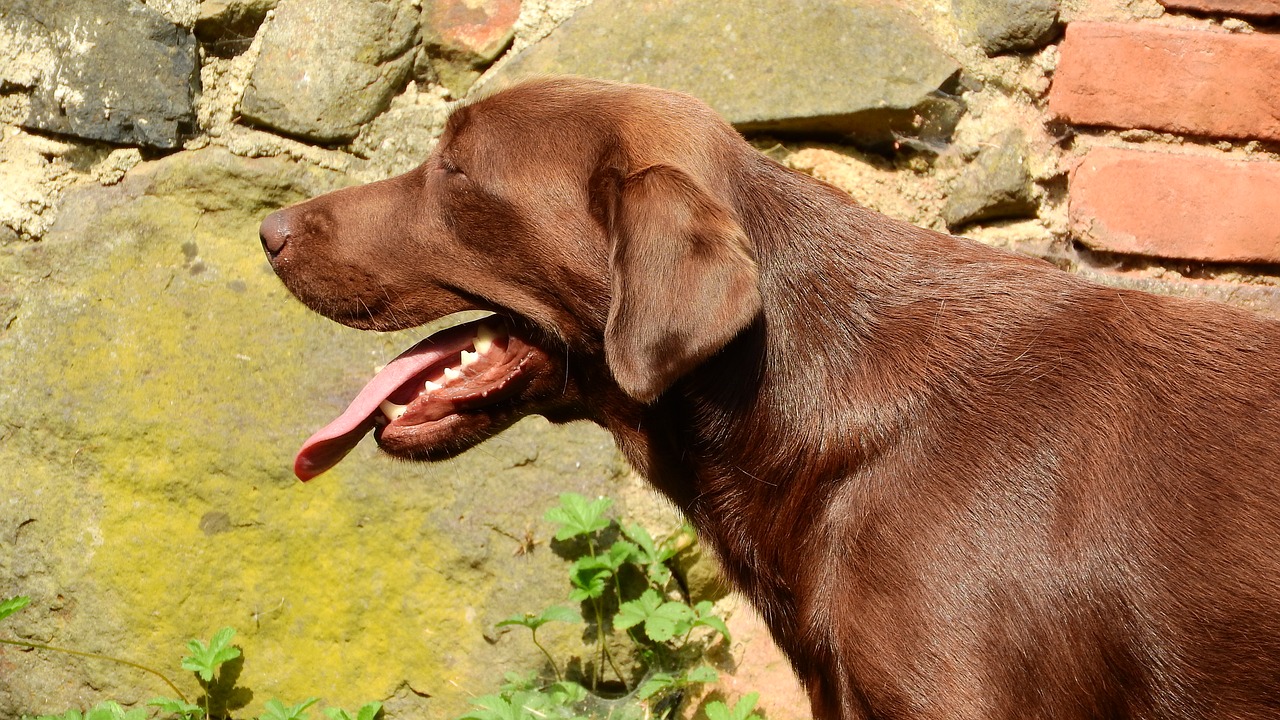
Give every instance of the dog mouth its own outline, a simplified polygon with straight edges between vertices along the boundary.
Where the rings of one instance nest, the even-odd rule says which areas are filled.
[[[436,332],[394,358],[369,381],[343,413],[305,441],[295,457],[294,473],[305,482],[336,466],[371,430],[382,449],[397,455],[415,456],[455,442],[445,452],[464,449],[484,438],[458,442],[458,438],[496,432],[500,416],[514,414],[504,408],[529,385],[535,370],[547,357],[537,346],[521,338],[504,318],[492,316]]]

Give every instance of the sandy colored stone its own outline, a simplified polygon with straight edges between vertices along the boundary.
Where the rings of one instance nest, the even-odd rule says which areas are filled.
[[[527,77],[549,74],[577,74],[625,82],[644,83],[686,92],[705,101],[741,130],[842,134],[866,143],[891,143],[895,134],[909,135],[951,106],[932,107],[938,91],[959,69],[955,61],[939,50],[914,17],[893,5],[873,0],[805,0],[793,3],[752,0],[741,2],[689,0],[599,0],[573,16],[548,37],[501,67],[483,86],[490,91]]]
[[[262,47],[240,105],[244,119],[301,138],[322,143],[350,141],[367,121],[386,109],[403,84],[412,66],[418,11],[406,0],[284,0],[276,9],[275,19],[264,31]]]
[[[977,44],[988,54],[1031,50],[1042,47],[1052,41],[1058,30],[1059,0],[952,0],[952,12],[960,29],[966,39]]]
[[[1206,157],[1097,147],[1086,154],[1072,172],[1070,183],[1070,224],[1073,235],[1092,248],[1111,252],[1213,262],[1280,263],[1280,226],[1274,220],[1280,216],[1280,163],[1225,161]]]
[[[1028,167],[1026,140],[1020,130],[1012,129],[1003,132],[984,143],[976,158],[969,164],[952,185],[943,212],[944,221],[952,228],[979,221],[1034,216],[1038,206],[1033,195],[1031,176]]]

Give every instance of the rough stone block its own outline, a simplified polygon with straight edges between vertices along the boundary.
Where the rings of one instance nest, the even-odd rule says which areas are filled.
[[[703,99],[743,131],[823,133],[844,136],[864,144],[890,142],[930,124],[928,104],[959,69],[955,61],[939,50],[910,14],[878,0],[803,0],[791,3],[756,0],[741,2],[693,0],[599,0],[576,14],[545,39],[505,65],[487,86],[499,87],[529,76],[564,73],[649,84],[687,92]]]
[[[441,83],[447,87],[455,97],[462,96],[479,77],[483,69],[493,62],[513,41],[515,24],[519,16],[521,4],[520,0],[434,0],[424,4],[422,11],[422,26],[424,45],[431,57],[431,63]]]
[[[115,143],[173,149],[194,133],[196,122],[193,101],[199,85],[195,37],[147,6],[132,0],[12,0],[0,9],[0,34],[26,38],[28,54],[42,59],[39,65],[18,73],[0,72],[0,76],[15,75],[20,84],[31,83],[30,110],[22,125],[29,129]]]
[[[1098,147],[1085,155],[1071,173],[1069,215],[1072,234],[1091,248],[1111,252],[1211,262],[1280,263],[1280,173],[1280,163],[1227,161],[1207,157]]]
[[[400,90],[412,65],[417,29],[417,12],[407,0],[284,0],[276,9],[275,20],[265,30],[262,51],[253,70],[240,109],[246,120],[298,137],[324,143],[348,141],[358,133],[362,124],[387,108],[392,97]]]
[[[1032,181],[1026,165],[1027,145],[1021,131],[1015,129],[1004,132],[992,139],[958,178],[953,187],[943,210],[944,221],[952,228],[983,220],[1035,216],[1037,208],[1032,191]]]
[[[194,26],[195,34],[212,54],[223,57],[238,55],[248,49],[258,28],[268,12],[276,6],[278,0],[205,0],[200,4]]]
[[[1059,5],[1058,0],[952,0],[952,11],[957,24],[966,40],[974,42],[990,55],[1014,51],[1030,50],[1042,47],[1052,41],[1057,34]]]
[[[1280,43],[1280,37],[1269,35],[1242,35],[1174,29],[1126,23],[1072,23],[1061,46],[1061,60],[1052,86],[1049,108],[1054,115],[1077,124],[1150,129],[1188,135],[1280,141]]]

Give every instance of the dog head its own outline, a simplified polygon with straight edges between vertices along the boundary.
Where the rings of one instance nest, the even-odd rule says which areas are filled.
[[[752,149],[712,111],[691,97],[652,88],[563,78],[525,83],[455,110],[433,154],[416,170],[384,181],[338,191],[268,215],[260,229],[261,241],[277,274],[294,294],[315,311],[351,327],[378,330],[412,328],[460,311],[492,311],[492,317],[438,333],[402,354],[375,377],[342,416],[308,440],[294,468],[305,480],[331,467],[372,429],[384,451],[414,459],[439,459],[466,449],[531,413],[590,418],[590,397],[611,392],[639,404],[653,402],[679,378],[727,343],[761,310],[754,253],[725,189],[725,177]]]

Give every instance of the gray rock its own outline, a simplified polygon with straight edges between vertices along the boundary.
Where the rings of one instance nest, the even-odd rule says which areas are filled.
[[[194,26],[195,35],[211,53],[221,57],[235,56],[247,50],[267,13],[277,5],[278,0],[203,0],[199,6]]]
[[[193,27],[199,11],[200,0],[139,0],[143,4],[158,12],[172,23],[189,30]]]
[[[11,33],[47,54],[51,62],[38,69],[38,77],[25,78],[33,82],[29,113],[22,124],[26,128],[110,142],[173,149],[195,132],[196,124],[193,102],[199,83],[195,37],[152,9],[132,0],[10,0],[0,10],[0,35]]]
[[[943,211],[944,220],[950,229],[981,220],[1035,216],[1037,208],[1032,192],[1032,182],[1026,166],[1026,145],[1022,133],[1017,130],[1009,130],[993,138],[962,173],[953,186]]]
[[[864,143],[885,143],[923,123],[922,106],[959,68],[931,42],[911,16],[891,5],[873,0],[801,0],[785,3],[763,0],[743,2],[692,0],[600,0],[577,13],[550,35],[498,70],[489,85],[504,86],[522,78],[551,73],[567,73],[655,85],[687,92],[704,99],[742,131],[842,134]]]
[[[275,19],[264,31],[262,51],[253,70],[240,108],[244,119],[298,137],[325,143],[344,142],[356,136],[362,124],[386,109],[413,65],[418,11],[406,0],[284,0],[276,9]]]
[[[1045,46],[1055,38],[1058,30],[1059,0],[952,0],[952,12],[964,38],[980,47],[989,55],[1013,51],[1033,50]]]

